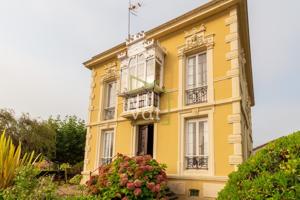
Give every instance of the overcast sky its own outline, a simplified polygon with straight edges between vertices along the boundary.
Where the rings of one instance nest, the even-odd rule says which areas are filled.
[[[84,68],[82,63],[94,55],[124,41],[127,33],[127,0],[0,0],[0,108],[13,108],[17,114],[28,112],[34,117],[47,118],[51,115],[70,115],[74,114],[86,120],[88,104],[90,79],[90,71]],[[252,113],[254,146],[300,129],[300,82],[299,78],[300,72],[299,58],[300,54],[300,1],[292,0],[248,0],[254,84],[256,104]],[[138,17],[133,18],[133,32],[146,31],[203,4],[209,0],[144,0],[143,6],[139,11]]]

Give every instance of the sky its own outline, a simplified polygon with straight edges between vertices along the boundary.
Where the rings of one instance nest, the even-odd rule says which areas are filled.
[[[46,119],[51,115],[76,115],[84,119],[87,118],[90,78],[90,71],[81,64],[95,55],[124,41],[127,34],[127,0],[46,0],[0,0],[0,108],[9,108],[14,109],[17,115],[24,112],[34,117]],[[256,105],[252,109],[253,134],[254,146],[258,145],[300,129],[300,83],[298,78],[300,73],[300,62],[298,58],[300,50],[300,26],[299,20],[300,1],[292,0],[248,0],[250,34],[255,96]],[[132,21],[132,33],[153,28],[209,1],[207,0],[143,0],[143,5],[138,14]]]

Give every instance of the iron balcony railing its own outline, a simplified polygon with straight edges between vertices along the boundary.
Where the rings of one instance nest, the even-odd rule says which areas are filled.
[[[186,104],[189,105],[194,104],[207,102],[207,86],[201,86],[203,87],[199,87],[191,89],[186,90]]]
[[[159,107],[159,95],[153,91],[151,91],[149,92],[143,93],[128,97],[125,97],[124,100],[124,108],[123,108],[125,112],[128,111],[132,111],[143,108],[152,107]]]
[[[207,170],[208,168],[208,156],[202,155],[198,156],[187,156],[185,157],[186,163],[186,169],[200,169]]]

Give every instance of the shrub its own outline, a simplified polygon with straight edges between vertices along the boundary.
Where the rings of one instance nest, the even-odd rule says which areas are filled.
[[[255,155],[249,158],[247,161],[240,165],[238,171],[234,172],[229,175],[229,180],[226,186],[219,194],[218,200],[224,200],[231,199],[235,200],[242,199],[287,199],[300,199],[300,132],[296,132],[288,136],[283,137],[269,144]]]
[[[78,174],[76,175],[68,181],[70,182],[68,183],[75,185],[79,185],[82,177],[82,175]]]
[[[104,200],[117,199],[127,200],[128,199],[164,199],[166,193],[167,185],[166,172],[165,174],[166,165],[160,164],[149,156],[139,156],[131,158],[120,154],[119,153],[115,160],[110,164],[101,166],[99,169],[99,176],[92,176],[87,183],[90,192],[94,194],[98,194],[100,198]]]
[[[3,131],[3,132],[0,136],[0,184],[0,188],[4,189],[11,185],[16,173],[17,169],[22,166],[34,164],[35,162],[39,157],[39,154],[35,160],[34,159],[34,152],[33,152],[29,154],[25,153],[21,159],[21,144],[19,144],[16,148],[15,146],[12,142],[11,138],[9,136],[5,137],[5,131]]]
[[[16,199],[20,200],[35,199],[55,199],[56,197],[56,186],[53,182],[52,177],[43,177],[37,178],[37,176],[40,172],[38,169],[31,165],[32,166],[26,166],[21,168],[18,172],[14,180],[14,182],[13,186],[9,187],[10,188],[5,189],[3,193],[4,199]]]

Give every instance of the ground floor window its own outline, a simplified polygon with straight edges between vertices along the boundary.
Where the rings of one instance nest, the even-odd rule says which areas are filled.
[[[107,164],[111,162],[112,161],[113,153],[113,149],[114,131],[112,130],[106,130],[102,132],[101,137],[101,143],[100,160],[100,164]]]
[[[208,168],[208,157],[209,159],[208,146],[209,142],[208,141],[208,123],[206,118],[199,118],[195,119],[192,119],[186,120],[185,137],[185,168],[188,169],[202,169],[207,170]]]

